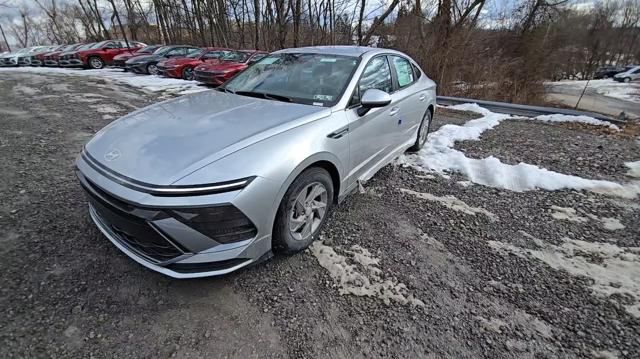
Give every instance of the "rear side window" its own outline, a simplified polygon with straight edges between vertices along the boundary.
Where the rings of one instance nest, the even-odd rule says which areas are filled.
[[[394,56],[390,56],[397,79],[399,88],[403,88],[413,83],[415,79],[413,68],[410,62],[406,59],[402,57]]]
[[[412,64],[414,70],[415,78],[416,80],[420,78],[422,73],[421,74],[421,70],[414,64]]]

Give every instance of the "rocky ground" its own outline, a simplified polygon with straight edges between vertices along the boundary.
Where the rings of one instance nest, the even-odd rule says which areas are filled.
[[[350,358],[354,357],[557,358],[640,358],[640,307],[637,296],[640,291],[640,201],[610,197],[582,191],[534,191],[519,193],[476,185],[455,174],[447,178],[389,165],[333,211],[319,241],[308,251],[292,256],[277,256],[268,262],[221,278],[174,280],[144,269],[119,252],[90,222],[83,193],[73,174],[73,160],[83,144],[96,131],[116,117],[156,101],[153,94],[108,82],[65,76],[4,73],[0,82],[0,247],[3,259],[0,263],[0,357],[111,357]],[[624,161],[639,160],[636,140],[608,134],[589,126],[573,126],[508,120],[484,134],[480,141],[466,141],[455,145],[470,157],[480,158],[492,155],[508,163],[525,162],[584,177],[626,181]],[[477,115],[440,109],[434,120],[433,131],[447,123],[461,124]]]

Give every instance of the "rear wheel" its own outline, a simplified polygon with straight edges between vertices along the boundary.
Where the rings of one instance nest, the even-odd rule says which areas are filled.
[[[146,66],[146,70],[147,74],[153,75],[157,75],[158,73],[158,69],[156,63],[151,63]]]
[[[278,209],[274,226],[272,243],[275,249],[288,254],[298,252],[307,248],[317,236],[324,224],[328,213],[332,206],[333,198],[333,183],[330,174],[322,168],[312,167],[300,174],[289,187]]]
[[[191,67],[187,67],[183,69],[182,74],[182,78],[185,80],[190,80],[188,81],[194,80],[194,69]]]
[[[625,79],[624,77],[624,82],[627,83],[629,83],[631,80],[631,78],[627,77]]]
[[[91,69],[101,69],[103,68],[105,64],[103,60],[99,57],[95,56],[94,57],[90,57],[88,60],[88,64]]]
[[[431,110],[428,109],[425,114],[421,122],[417,135],[416,141],[413,146],[409,148],[409,151],[416,152],[420,150],[424,145],[426,143],[432,119],[432,115]]]

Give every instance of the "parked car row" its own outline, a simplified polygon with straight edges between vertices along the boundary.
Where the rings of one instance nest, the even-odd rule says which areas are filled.
[[[0,55],[0,66],[28,66],[71,67],[95,69],[100,69],[109,66],[140,74],[157,75],[188,80],[193,80],[217,86],[223,83],[255,62],[266,56],[267,52],[256,50],[235,50],[227,48],[209,47],[203,48],[186,45],[148,45],[135,41],[126,42],[121,40],[107,40],[95,43],[81,43],[65,45],[47,46],[38,46],[22,49],[12,53]]]
[[[608,66],[604,66],[597,69],[594,75],[594,79],[605,79],[612,78],[616,81],[621,82],[629,82],[640,79],[640,66],[636,65],[625,66],[627,67]]]

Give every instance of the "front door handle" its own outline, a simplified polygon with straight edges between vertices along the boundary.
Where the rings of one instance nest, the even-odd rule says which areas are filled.
[[[419,97],[419,101],[424,101],[426,99],[426,95],[425,94],[421,94]]]
[[[391,107],[389,114],[390,116],[394,116],[399,112],[399,108],[397,107],[393,107],[392,109]]]

